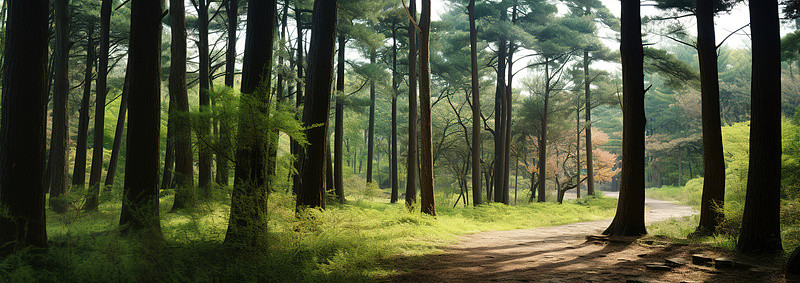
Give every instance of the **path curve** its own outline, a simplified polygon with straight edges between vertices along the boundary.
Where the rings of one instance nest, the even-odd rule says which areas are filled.
[[[531,281],[556,280],[551,282],[593,281],[621,280],[629,276],[637,276],[641,271],[637,268],[627,269],[616,263],[639,261],[642,256],[635,251],[626,251],[625,247],[614,248],[586,241],[586,235],[599,234],[610,224],[611,219],[576,223],[558,226],[506,231],[490,231],[466,235],[455,245],[445,248],[443,254],[415,259],[411,263],[413,270],[395,277],[392,281],[458,282],[499,281]],[[648,225],[652,223],[669,219],[697,214],[691,207],[680,205],[667,201],[657,200],[647,198],[645,220]],[[618,197],[618,192],[603,192],[606,197]],[[601,273],[604,267],[613,267],[605,276]]]

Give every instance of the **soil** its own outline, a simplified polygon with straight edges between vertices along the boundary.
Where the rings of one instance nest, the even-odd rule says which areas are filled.
[[[523,282],[781,282],[785,281],[781,268],[783,260],[782,256],[747,257],[703,245],[691,245],[675,243],[666,237],[646,237],[642,238],[620,237],[609,238],[598,235],[610,224],[611,219],[597,221],[576,223],[560,226],[508,231],[490,231],[464,236],[457,244],[444,248],[441,254],[399,259],[394,263],[408,270],[388,279],[394,282],[488,282],[504,281]],[[694,209],[666,201],[646,199],[646,224],[698,213]],[[692,265],[692,254],[701,254],[712,259],[723,259],[720,263],[734,262],[732,267],[715,267],[713,263],[706,265]],[[606,192],[606,196],[616,197],[616,193]]]

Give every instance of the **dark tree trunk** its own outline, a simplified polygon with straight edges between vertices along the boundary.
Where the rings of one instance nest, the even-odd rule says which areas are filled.
[[[616,214],[611,224],[602,234],[609,235],[637,236],[647,234],[644,223],[645,151],[645,130],[646,120],[644,110],[644,91],[643,54],[640,11],[640,0],[622,0],[621,11],[621,48],[623,80],[623,147],[622,176],[619,199]]]
[[[69,40],[70,20],[68,12],[68,0],[56,0],[54,4],[56,31],[54,57],[54,79],[52,131],[50,153],[48,166],[51,176],[49,189],[51,197],[65,194],[69,188],[68,179],[68,167],[67,162],[69,154],[69,115],[67,111],[69,91],[69,50],[71,45]],[[61,205],[55,205],[51,207],[58,212],[63,212],[65,207]]]
[[[539,169],[538,195],[537,202],[545,202],[546,200],[545,186],[546,180],[547,142],[547,126],[549,115],[549,100],[551,88],[549,65],[550,61],[547,57],[545,60],[545,80],[544,105],[541,121],[539,142],[538,146],[539,152],[539,161],[538,165]]]
[[[504,107],[504,124],[505,144],[503,145],[504,149],[503,187],[502,202],[505,204],[510,204],[510,188],[509,184],[510,178],[510,158],[512,135],[511,129],[512,121],[512,106],[513,98],[512,83],[514,74],[513,71],[513,53],[516,47],[512,39],[508,44],[508,51],[506,60],[507,64],[507,71],[508,75],[506,85]],[[512,9],[512,25],[516,24],[518,7],[517,5],[517,1],[515,0]]]
[[[73,171],[72,185],[77,186],[84,186],[85,182],[86,162],[86,155],[88,138],[89,106],[91,91],[91,82],[93,70],[92,68],[95,60],[94,39],[94,22],[87,22],[87,28],[86,65],[84,75],[83,97],[82,97],[79,117],[78,134],[76,144],[76,152]],[[51,201],[51,205],[55,211],[63,211],[57,206],[65,204],[54,205]],[[62,194],[56,194],[55,197],[59,197]],[[54,197],[51,193],[51,199]]]
[[[312,30],[310,46],[308,57],[308,74],[306,78],[306,96],[302,121],[306,125],[323,125],[305,130],[309,143],[306,152],[307,159],[303,162],[301,174],[302,178],[296,204],[298,209],[307,208],[325,208],[326,163],[325,158],[328,134],[328,119],[330,104],[330,91],[333,74],[334,45],[336,38],[337,0],[315,0],[312,21]]]
[[[504,187],[505,181],[505,153],[506,137],[505,133],[506,125],[506,93],[507,89],[506,84],[506,60],[508,48],[505,36],[501,36],[498,43],[498,52],[497,83],[495,97],[495,154],[494,179],[494,196],[493,198],[495,202],[503,202]],[[501,20],[507,21],[505,7],[501,12]]]
[[[723,215],[721,209],[724,203],[725,185],[725,165],[721,132],[719,86],[715,35],[714,26],[714,15],[713,0],[698,0],[696,14],[697,19],[698,37],[697,45],[701,79],[701,97],[703,136],[704,181],[700,220],[697,231],[706,234],[713,234],[723,219]]]
[[[420,69],[419,83],[420,91],[420,112],[421,120],[420,133],[421,137],[420,180],[421,202],[421,212],[436,216],[434,193],[434,185],[432,149],[430,88],[431,84],[430,77],[429,47],[431,15],[431,0],[422,0],[422,7],[420,21],[420,47],[419,51]]]
[[[89,193],[83,207],[85,210],[96,211],[99,205],[98,201],[102,174],[105,127],[104,125],[106,96],[107,96],[107,83],[109,52],[110,18],[111,18],[112,6],[111,0],[103,0],[101,4],[100,29],[100,41],[98,62],[96,87],[94,137],[92,161],[90,170]]]
[[[234,88],[235,66],[237,55],[236,47],[238,22],[238,0],[228,0],[226,11],[228,19],[226,59],[225,85],[231,88]],[[217,154],[216,163],[216,181],[219,185],[226,186],[229,184],[229,177],[228,160],[231,156],[231,132],[230,117],[223,113],[219,119],[219,149],[220,153]],[[274,161],[271,157],[268,167],[273,169],[267,171],[274,172]],[[278,96],[281,95],[279,90]]]
[[[194,168],[190,122],[188,115],[189,111],[189,104],[186,83],[186,72],[187,36],[185,20],[185,8],[183,0],[170,0],[170,23],[172,30],[172,35],[170,48],[171,54],[169,81],[169,87],[170,100],[174,102],[175,107],[174,112],[170,111],[171,119],[174,119],[174,132],[172,136],[174,147],[174,154],[175,158],[174,171],[175,197],[172,209],[179,209],[196,205],[196,195],[194,187]]]
[[[175,113],[175,104],[174,100],[170,98],[167,111],[168,115],[167,130],[165,144],[164,165],[162,173],[160,189],[163,190],[169,189],[172,183],[172,178],[175,160],[174,138],[175,132],[175,118],[173,113]]]
[[[242,81],[242,97],[240,106],[243,110],[239,116],[240,129],[237,134],[237,140],[234,187],[231,197],[231,211],[225,240],[225,244],[251,248],[264,247],[267,243],[267,231],[266,206],[268,189],[265,180],[265,145],[266,135],[264,134],[265,126],[257,122],[252,116],[259,115],[269,116],[269,92],[271,80],[271,66],[277,14],[275,0],[250,2],[248,6],[245,52],[243,60]]]
[[[781,154],[781,122],[780,43],[777,1],[754,1],[749,2],[752,40],[752,82],[750,148],[750,158],[746,198],[741,231],[737,245],[737,250],[746,253],[778,253],[783,252],[780,231]]]
[[[345,201],[343,182],[343,156],[344,152],[342,151],[343,133],[343,115],[344,107],[341,95],[343,95],[344,87],[345,65],[345,37],[339,34],[338,41],[337,80],[336,85],[337,96],[335,98],[335,118],[334,141],[334,183],[335,193],[340,203],[344,203]]]
[[[131,27],[129,53],[130,58],[136,58],[129,63],[130,81],[130,92],[134,94],[129,99],[130,112],[127,143],[126,172],[120,221],[121,228],[124,233],[141,232],[150,239],[162,239],[162,234],[159,220],[158,175],[159,161],[160,115],[161,21],[164,1],[154,0],[131,0]]]
[[[46,249],[48,244],[46,231],[44,174],[45,156],[47,92],[48,36],[48,2],[44,0],[11,0],[7,24],[3,67],[4,71],[2,87],[2,106],[0,110],[0,187],[0,206],[4,207],[4,213],[0,220],[0,255],[5,255],[20,248],[30,246]]]
[[[199,112],[206,113],[210,111],[210,99],[209,92],[210,84],[209,80],[210,64],[208,37],[208,10],[209,0],[198,0],[197,5],[198,19],[197,19],[199,39],[198,45],[199,59]],[[211,125],[210,121],[207,117],[200,119],[197,131],[199,141],[198,166],[198,187],[202,190],[207,190],[211,182],[212,174],[212,154],[209,146]]]
[[[399,90],[397,68],[397,30],[395,24],[392,27],[392,36],[393,42],[392,49],[393,53],[392,62],[392,87],[393,91],[391,103],[391,117],[392,121],[391,130],[391,154],[390,158],[391,176],[391,197],[390,202],[395,204],[398,200],[399,191],[398,186],[398,173],[397,166],[398,162],[397,157],[398,157],[397,146],[397,98],[399,94]]]
[[[130,74],[127,67],[124,82],[124,84],[121,96],[120,107],[117,120],[113,145],[104,186],[109,187],[113,185],[117,168],[122,140],[125,133],[124,128],[125,130],[126,115],[128,102],[129,84],[129,74]]]
[[[369,90],[370,98],[369,119],[368,124],[367,145],[366,180],[369,184],[372,180],[374,154],[374,131],[375,119],[374,121],[376,92],[374,80],[371,80]],[[376,51],[372,50],[370,53],[370,64],[376,64]]]
[[[96,211],[99,204],[98,199],[100,195],[100,179],[103,174],[103,140],[105,136],[106,96],[108,93],[108,88],[107,84],[108,76],[109,35],[111,26],[111,0],[103,0],[100,6],[100,53],[98,57],[97,68],[97,88],[95,97],[94,118],[94,143],[92,151],[92,166],[89,175],[89,194],[86,198],[86,202],[83,205],[83,209]]]
[[[481,179],[480,172],[481,167],[480,163],[481,141],[480,95],[479,82],[480,78],[478,74],[477,49],[477,33],[475,23],[476,18],[475,11],[475,0],[470,0],[468,8],[470,28],[471,80],[472,110],[472,142],[471,155],[473,202],[474,207],[482,204],[481,193]]]
[[[585,102],[585,116],[586,132],[585,136],[586,144],[586,161],[587,173],[586,177],[587,187],[587,195],[591,196],[595,195],[594,186],[593,156],[592,141],[591,105],[591,95],[589,75],[589,52],[584,50],[583,59],[584,82]]]
[[[581,141],[580,134],[581,130],[580,129],[580,100],[578,100],[578,104],[576,108],[576,153],[576,172],[577,184],[575,188],[576,190],[576,196],[579,200],[581,196],[581,191],[580,189],[582,181],[581,178],[581,167],[580,154],[581,150],[580,141]]]
[[[408,29],[409,35],[409,53],[408,57],[409,83],[408,136],[407,174],[406,185],[406,204],[409,209],[412,209],[417,200],[417,184],[418,176],[417,139],[418,141],[417,132],[417,71],[417,28],[414,22],[416,18],[416,0],[409,0],[409,11],[414,19],[410,20]]]
[[[296,62],[298,83],[297,84],[297,90],[295,96],[295,107],[299,110],[303,100],[303,91],[304,87],[301,81],[303,81],[307,84],[308,82],[304,80],[303,71],[303,64],[305,63],[303,58],[304,50],[301,14],[299,6],[295,5],[295,17],[297,29],[297,51]],[[304,154],[301,147],[298,142],[290,138],[290,147],[291,153],[295,158],[294,166],[299,173],[302,169],[302,163],[304,160]],[[302,180],[300,175],[293,175],[293,188],[295,195],[299,195],[299,190]]]

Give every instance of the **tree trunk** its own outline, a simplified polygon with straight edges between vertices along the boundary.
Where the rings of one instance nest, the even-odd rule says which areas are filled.
[[[714,9],[712,0],[698,0],[696,14],[697,19],[698,37],[697,46],[700,69],[703,136],[704,180],[700,220],[697,231],[708,235],[713,234],[723,219],[722,208],[724,202],[725,188],[725,165],[721,132],[719,86],[718,75],[716,45],[714,27]]]
[[[581,141],[580,134],[581,130],[580,129],[580,99],[578,99],[578,104],[576,108],[576,153],[576,173],[577,183],[575,188],[576,190],[576,197],[580,200],[581,194],[580,186],[582,182],[581,179],[581,167],[580,154],[581,150],[580,141]]]
[[[335,193],[340,203],[344,203],[345,201],[343,182],[343,156],[344,152],[342,151],[343,133],[343,115],[344,107],[342,97],[344,90],[345,62],[345,36],[340,34],[338,38],[338,53],[336,90],[337,94],[335,97],[335,118],[334,141],[334,185]]]
[[[297,90],[295,96],[295,108],[299,111],[303,101],[303,90],[304,88],[301,82],[303,81],[307,84],[303,75],[303,66],[304,62],[303,55],[304,51],[302,26],[300,9],[296,3],[295,10],[295,17],[297,29],[297,54],[296,58],[297,76],[298,81],[297,86]],[[290,149],[291,153],[295,158],[294,166],[299,173],[302,169],[302,164],[304,161],[304,153],[298,142],[290,138]],[[300,175],[293,175],[293,188],[295,195],[299,195],[299,190],[302,180]]]
[[[481,129],[480,104],[480,91],[477,56],[477,33],[475,23],[476,18],[475,11],[475,0],[470,0],[468,8],[470,28],[471,80],[472,108],[472,140],[471,157],[472,175],[473,205],[476,206],[482,204],[481,193],[480,159],[481,145],[481,137],[480,133]]]
[[[337,0],[315,0],[312,21],[312,30],[310,46],[308,57],[308,75],[306,79],[306,91],[307,95],[304,106],[303,121],[305,125],[323,125],[305,130],[309,142],[306,153],[307,158],[303,163],[301,175],[303,179],[297,197],[297,208],[325,208],[325,191],[326,165],[325,158],[328,134],[328,119],[330,104],[330,91],[333,73],[333,54],[336,38]]]
[[[420,47],[419,51],[420,69],[419,85],[420,95],[420,106],[421,126],[420,131],[421,137],[420,180],[421,202],[421,212],[436,216],[434,193],[433,160],[431,127],[430,76],[429,49],[431,14],[431,0],[422,0],[422,6],[420,22]]]
[[[187,34],[185,20],[185,3],[181,0],[170,0],[170,25],[172,29],[170,50],[171,54],[169,81],[169,87],[170,100],[174,102],[175,107],[174,112],[170,112],[170,118],[174,120],[174,134],[172,135],[175,159],[174,163],[175,195],[172,210],[194,206],[196,202],[196,195],[194,185],[194,166],[191,133],[191,126],[190,119],[187,115],[189,111],[189,104],[186,81]]]
[[[643,57],[640,10],[640,0],[622,0],[621,11],[621,48],[623,80],[623,145],[622,176],[619,199],[616,214],[611,224],[602,234],[608,235],[637,236],[647,234],[644,223],[645,153],[645,128],[646,120],[644,110],[644,90]]]
[[[406,189],[406,205],[411,210],[416,202],[417,196],[418,165],[417,150],[418,131],[417,126],[417,28],[414,22],[416,18],[416,0],[409,0],[409,11],[413,19],[409,22],[408,28],[409,38],[409,53],[408,57],[409,83],[408,138],[407,170]]]
[[[505,151],[506,139],[505,130],[506,116],[505,112],[506,100],[506,67],[507,45],[505,36],[501,35],[498,44],[498,54],[497,81],[495,99],[495,151],[494,182],[494,201],[499,202],[503,202],[503,198],[505,178]],[[501,12],[501,20],[506,21],[506,11],[504,7]]]
[[[98,200],[100,188],[100,180],[102,175],[105,126],[104,127],[105,109],[105,105],[107,93],[107,83],[109,52],[110,18],[111,18],[112,6],[111,0],[102,0],[101,6],[100,29],[100,40],[96,87],[94,136],[93,153],[90,174],[89,189],[89,193],[83,207],[85,210],[96,211],[99,204]]]
[[[539,169],[538,195],[537,202],[546,202],[545,184],[546,182],[547,138],[547,125],[549,106],[549,100],[551,88],[550,81],[549,65],[550,61],[547,57],[545,60],[545,79],[544,106],[540,128],[539,147],[539,161],[538,165]]]
[[[587,173],[586,177],[587,187],[587,195],[591,196],[595,195],[594,186],[593,156],[592,141],[591,105],[591,96],[589,74],[589,52],[584,50],[583,59],[585,103],[585,122],[586,132],[585,136],[586,144],[586,163]]]
[[[126,172],[120,221],[121,230],[125,233],[142,232],[149,239],[163,239],[159,220],[158,175],[159,162],[160,100],[161,21],[164,1],[154,0],[131,0],[131,27],[129,53],[130,58],[136,58],[129,63],[130,81],[130,92],[136,94],[129,98],[130,112],[127,143]]]
[[[83,98],[82,96],[79,118],[78,134],[76,144],[76,152],[73,171],[72,185],[77,186],[83,186],[85,183],[86,159],[86,155],[88,138],[89,106],[91,91],[92,68],[95,60],[95,54],[93,37],[94,35],[94,22],[87,22],[87,28],[86,65],[84,75]],[[64,211],[57,206],[66,204],[54,205],[51,201],[51,205],[55,211]],[[58,192],[55,196],[51,194],[51,199],[63,195]]]
[[[199,69],[199,112],[207,114],[210,110],[210,104],[209,87],[210,89],[209,74],[210,62],[208,45],[208,10],[209,0],[198,0],[197,5],[198,19],[197,19],[199,39],[198,45]],[[202,190],[207,190],[211,182],[212,153],[208,144],[211,140],[209,135],[211,128],[210,120],[206,117],[201,118],[197,129],[197,133],[199,141],[198,166],[198,187]]]
[[[392,32],[393,43],[392,48],[393,53],[392,62],[392,87],[393,91],[391,101],[391,117],[392,121],[391,130],[391,154],[390,158],[391,176],[391,197],[390,202],[395,204],[398,200],[399,191],[398,186],[398,170],[397,165],[398,161],[397,134],[397,98],[399,94],[399,90],[397,68],[397,31],[396,26],[392,25]]]
[[[174,101],[170,98],[167,111],[168,115],[167,130],[165,143],[164,162],[163,172],[162,175],[160,189],[163,190],[169,189],[172,183],[172,173],[174,168],[175,158],[174,139],[175,131],[174,127],[175,122],[175,118],[173,114],[176,110]]]
[[[269,118],[269,92],[271,80],[271,67],[277,13],[275,0],[255,1],[249,3],[248,7],[245,49],[242,68],[242,97],[240,106],[244,110],[239,115],[240,130],[237,134],[237,140],[234,187],[231,197],[231,210],[225,240],[225,244],[246,248],[263,248],[267,243],[267,197],[268,189],[265,182],[265,162],[264,158],[265,126],[252,116],[263,115]],[[255,103],[267,105],[254,105]]]
[[[51,197],[65,194],[69,188],[68,179],[68,167],[67,162],[69,154],[69,115],[67,110],[68,106],[69,86],[69,55],[70,43],[69,39],[70,21],[68,0],[56,0],[54,4],[56,32],[54,56],[54,81],[52,131],[50,152],[48,165],[51,176],[49,189]],[[57,204],[51,207],[58,212],[63,212],[66,207]]]
[[[780,231],[781,154],[781,119],[780,44],[777,1],[750,1],[749,6],[751,22],[752,46],[752,82],[750,148],[750,158],[746,198],[741,231],[737,245],[737,250],[744,253],[778,253],[783,252]]]
[[[40,0],[11,0],[4,49],[4,71],[2,83],[2,106],[0,110],[0,187],[0,206],[4,207],[4,213],[0,220],[0,255],[6,255],[21,248],[31,246],[38,248],[47,249],[45,206],[44,200],[46,192],[43,181],[45,164],[46,114],[48,96],[46,90],[48,47],[48,1]]]
[[[370,87],[369,91],[370,95],[369,122],[368,121],[367,148],[367,160],[366,164],[367,168],[366,177],[366,182],[371,184],[372,180],[374,153],[374,130],[375,120],[374,116],[375,112],[375,99],[376,93],[375,84],[374,80],[370,80]],[[370,64],[376,64],[376,51],[372,50],[370,53]]]
[[[226,62],[225,85],[230,88],[234,88],[235,66],[237,54],[236,48],[238,21],[238,0],[228,0],[226,11],[228,20],[226,55]],[[219,147],[216,161],[217,169],[216,181],[219,185],[226,186],[229,184],[229,179],[228,160],[231,156],[231,132],[230,117],[223,113],[219,120],[220,124],[219,129]],[[271,158],[268,167],[273,169],[267,171],[274,172],[275,161]],[[279,87],[279,92],[278,96],[281,96]]]
[[[109,187],[113,185],[117,168],[122,140],[125,133],[126,111],[127,111],[129,87],[129,68],[126,68],[126,73],[124,81],[124,84],[121,96],[120,107],[117,120],[113,145],[104,186]]]

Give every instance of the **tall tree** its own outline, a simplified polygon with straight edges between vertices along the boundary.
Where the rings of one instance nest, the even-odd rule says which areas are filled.
[[[89,190],[89,194],[84,204],[83,208],[87,210],[97,211],[103,163],[103,148],[105,132],[104,120],[105,116],[105,107],[107,91],[107,78],[108,74],[110,23],[112,8],[111,0],[102,0],[100,18],[100,40],[97,73],[95,108],[95,115],[93,153],[90,173]]]
[[[505,187],[506,151],[506,136],[505,131],[507,122],[505,111],[507,94],[506,71],[507,64],[508,40],[505,34],[501,34],[498,39],[496,87],[495,96],[495,119],[494,170],[494,193],[493,200],[496,202],[503,202],[503,196],[507,191]],[[507,22],[507,3],[499,2],[500,8],[500,22]]]
[[[48,0],[10,0],[4,48],[2,95],[2,105],[0,109],[0,176],[0,205],[5,209],[0,219],[0,254],[4,255],[16,249],[29,246],[47,249],[46,221],[45,214],[45,189],[43,180],[45,160],[45,132],[47,100],[46,83],[48,55]]]
[[[86,23],[86,62],[84,74],[83,90],[83,94],[79,116],[78,134],[76,144],[76,152],[72,180],[72,185],[77,186],[83,186],[85,183],[86,161],[86,156],[88,137],[89,109],[91,90],[91,82],[93,74],[93,68],[95,59],[94,32],[94,20],[88,19]]]
[[[475,206],[482,204],[481,193],[481,179],[480,172],[481,166],[480,162],[481,142],[481,138],[480,134],[481,128],[480,88],[479,83],[480,78],[478,72],[477,49],[477,32],[475,23],[476,19],[475,10],[475,0],[470,0],[468,7],[470,31],[470,51],[471,73],[472,116],[472,144],[471,153],[473,204]]]
[[[301,175],[302,180],[297,199],[297,207],[318,207],[325,208],[325,192],[326,164],[325,159],[327,148],[328,119],[330,104],[330,89],[332,81],[333,71],[334,44],[336,40],[337,0],[315,0],[312,21],[312,30],[310,46],[308,57],[308,74],[306,78],[306,96],[303,114],[303,124],[308,125],[322,125],[305,130],[309,143],[306,153],[307,158],[303,163]]]
[[[163,0],[131,0],[131,26],[129,52],[130,58],[136,58],[129,63],[131,97],[128,102],[130,110],[126,152],[126,177],[124,182],[122,207],[120,217],[120,225],[125,233],[140,232],[149,238],[162,239],[162,234],[159,220],[158,175],[159,163],[160,113],[161,23],[163,8]]]
[[[646,234],[646,229],[644,224],[645,148],[645,130],[646,120],[644,110],[644,87],[643,54],[640,9],[640,0],[621,0],[621,49],[623,85],[623,146],[622,173],[619,198],[616,214],[611,224],[603,233],[607,235],[617,235],[636,236]]]
[[[411,17],[408,27],[409,44],[408,65],[409,96],[408,123],[408,151],[407,158],[406,201],[407,207],[412,208],[415,203],[417,198],[418,164],[418,147],[417,142],[418,138],[417,121],[417,59],[417,32],[419,28],[416,23],[416,0],[410,0],[409,5],[409,12]]]
[[[420,113],[421,119],[420,132],[421,150],[420,163],[420,172],[421,212],[432,215],[436,215],[434,192],[433,159],[431,127],[431,100],[430,89],[431,85],[430,74],[430,58],[429,54],[430,42],[431,6],[431,0],[422,0],[422,6],[419,26],[420,28],[419,64],[420,70],[419,86],[420,90]]]
[[[176,188],[173,210],[195,205],[196,197],[194,186],[194,166],[191,142],[191,134],[190,121],[186,114],[190,111],[186,83],[186,70],[187,36],[185,20],[185,6],[183,0],[170,0],[170,11],[171,43],[170,47],[171,57],[168,89],[172,107],[174,100],[174,109],[170,108],[170,117],[173,121],[173,128],[167,130],[173,132],[172,139],[174,151],[174,176]]]
[[[69,91],[69,50],[71,45],[69,40],[70,28],[70,18],[68,8],[68,0],[58,0],[54,2],[56,39],[54,54],[54,79],[53,102],[53,123],[49,161],[47,166],[51,169],[50,192],[51,197],[65,194],[68,189],[68,167],[67,163],[69,151],[69,115],[67,110]],[[56,204],[51,207],[63,212],[64,206]]]
[[[235,69],[237,54],[236,46],[237,38],[236,34],[238,27],[238,0],[228,0],[226,9],[228,22],[227,31],[227,36],[226,57],[225,64],[226,68],[225,73],[225,85],[231,88],[234,88]],[[224,114],[220,117],[219,138],[219,147],[220,153],[217,154],[217,171],[216,180],[219,185],[228,185],[229,181],[228,164],[228,159],[231,155],[230,117]],[[274,165],[274,162],[269,163]]]
[[[334,170],[333,178],[334,183],[335,193],[340,203],[345,203],[343,183],[343,155],[344,153],[342,148],[344,131],[344,104],[343,97],[345,77],[345,57],[346,39],[343,33],[339,33],[338,38],[336,87],[335,106],[335,110],[334,149],[334,158],[333,162]]]
[[[268,189],[265,182],[264,136],[257,134],[260,125],[253,115],[269,115],[266,111],[271,80],[271,71],[272,53],[276,28],[276,0],[253,1],[248,4],[246,35],[242,74],[242,93],[241,103],[242,111],[239,117],[239,129],[237,136],[234,188],[231,197],[231,210],[225,240],[227,244],[258,248],[266,244],[267,229],[266,208],[266,200]],[[261,113],[252,113],[255,109]]]
[[[109,164],[104,185],[108,187],[113,185],[116,174],[122,140],[125,133],[125,126],[127,109],[129,92],[129,74],[130,74],[127,67],[120,102],[120,106],[118,116]]]
[[[698,33],[697,46],[700,71],[703,141],[704,179],[700,221],[697,231],[706,234],[713,234],[717,227],[724,218],[721,210],[725,195],[725,167],[721,129],[719,89],[716,46],[714,27],[714,0],[697,0],[697,8],[696,12]]]
[[[208,38],[209,30],[208,23],[209,25],[208,12],[209,0],[197,0],[196,6],[198,15],[197,24],[199,36],[198,46],[199,58],[199,109],[201,113],[210,112],[210,97],[209,93],[210,85],[210,62]],[[208,143],[211,126],[210,121],[207,117],[202,117],[198,127],[199,150],[198,159],[198,186],[202,189],[207,189],[211,182],[211,170],[212,156],[211,149]]]
[[[780,42],[777,1],[751,1],[749,3],[752,40],[751,120],[750,141],[750,157],[745,205],[742,222],[742,226],[736,250],[746,253],[778,253],[783,252],[780,231],[781,153],[781,115]]]
[[[368,183],[372,182],[374,155],[374,140],[375,118],[375,105],[376,93],[375,82],[374,78],[370,80],[369,93],[370,97],[369,118],[368,124],[367,145],[367,160],[366,164],[367,168],[366,176],[366,180]],[[375,65],[377,58],[376,50],[372,49],[373,50],[369,50],[369,56],[370,64]]]

